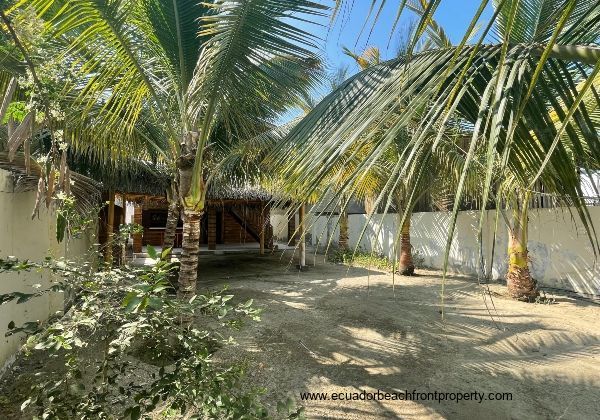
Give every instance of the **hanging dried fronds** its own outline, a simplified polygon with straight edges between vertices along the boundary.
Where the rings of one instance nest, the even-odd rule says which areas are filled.
[[[64,186],[65,176],[67,169],[67,155],[66,150],[63,150],[62,152],[59,170],[59,177],[58,184],[59,188],[63,189],[64,191]]]
[[[59,187],[54,181],[56,180],[56,170],[51,170],[47,183],[44,168],[34,160],[29,158],[31,167],[30,174],[26,174],[26,168],[25,157],[23,153],[17,153],[11,162],[7,152],[0,152],[0,168],[9,171],[13,174],[15,179],[13,192],[40,191],[40,183],[43,182],[42,194],[41,199],[46,201],[48,207],[51,203],[52,198]],[[65,178],[65,193],[72,195],[75,199],[76,209],[82,215],[87,214],[96,209],[101,200],[101,184],[86,176],[67,170]],[[36,203],[38,208],[41,203]],[[38,201],[39,197],[35,200]]]
[[[55,177],[56,171],[52,169],[51,168],[48,178],[46,194],[46,207],[49,207],[51,203],[52,198],[54,191],[55,181]]]
[[[21,123],[10,135],[8,141],[9,159],[13,160],[16,153],[18,149],[26,140],[30,138],[32,134],[35,117],[35,112],[31,110],[25,117]]]
[[[3,100],[0,106],[0,122],[3,121],[7,111],[16,89],[17,85],[16,79],[13,77],[10,81],[7,89],[4,95]]]

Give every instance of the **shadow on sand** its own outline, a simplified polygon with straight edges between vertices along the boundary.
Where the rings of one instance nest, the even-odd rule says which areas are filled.
[[[389,275],[372,270],[320,263],[303,274],[294,269],[289,254],[265,256],[239,254],[201,260],[199,287],[217,288],[226,285],[239,300],[254,299],[257,306],[264,308],[263,320],[242,330],[237,337],[239,344],[234,353],[219,357],[250,358],[252,365],[250,376],[253,382],[268,389],[267,400],[270,404],[289,395],[298,401],[302,392],[359,392],[363,390],[391,392],[455,392],[512,393],[512,401],[464,401],[459,403],[444,401],[304,401],[309,418],[443,417],[454,418],[592,418],[598,413],[597,396],[600,391],[600,371],[597,362],[600,351],[600,338],[594,326],[600,311],[598,305],[566,298],[559,305],[534,305],[498,298],[487,309],[477,285],[472,279],[459,276],[448,278],[445,287],[445,319],[440,316],[441,281],[439,276],[399,277],[394,298]]]

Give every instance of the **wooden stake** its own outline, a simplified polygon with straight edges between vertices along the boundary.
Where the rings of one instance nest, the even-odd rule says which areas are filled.
[[[216,248],[216,206],[209,206],[208,209],[208,250],[215,250]]]
[[[300,269],[304,269],[306,266],[306,254],[305,231],[305,205],[306,204],[302,203],[299,209],[299,224],[298,233],[299,237],[298,239],[300,242],[299,246],[300,250],[300,264],[299,262]]]
[[[263,206],[260,211],[261,211],[260,220],[260,226],[261,230],[260,231],[260,255],[264,255],[265,253],[265,207]]]
[[[295,211],[290,210],[290,214],[288,216],[288,244],[291,245],[295,245],[296,243],[296,232],[295,215]]]
[[[107,246],[105,254],[105,262],[110,265],[112,265],[113,255],[112,251],[113,245],[114,231],[114,222],[115,198],[115,194],[114,190],[109,190],[109,205],[108,209],[107,232]]]

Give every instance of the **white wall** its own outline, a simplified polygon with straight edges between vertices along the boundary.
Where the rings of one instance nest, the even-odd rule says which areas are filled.
[[[270,215],[270,222],[273,228],[273,232],[274,240],[281,243],[287,243],[288,239],[288,218],[287,209],[271,208]],[[298,215],[296,211],[295,217],[296,225],[296,229],[298,226]]]
[[[31,218],[36,196],[36,192],[12,193],[12,179],[7,171],[0,170],[0,256],[4,258],[11,256],[40,262],[48,254],[63,258],[67,253],[65,247],[66,242],[59,244],[56,240],[55,226],[56,222],[55,214],[42,206],[39,217]],[[54,292],[31,300],[26,303],[17,304],[13,301],[0,306],[0,373],[23,342],[24,337],[20,335],[5,337],[8,323],[13,320],[18,326],[27,321],[44,320],[57,311],[63,310],[63,294]],[[48,273],[39,273],[34,271],[18,273],[0,273],[0,294],[18,291],[31,293],[33,284],[41,284],[43,288],[51,283],[53,277]],[[84,254],[92,242],[88,237],[69,242],[68,258],[73,258]]]
[[[530,209],[529,236],[528,243],[532,274],[542,285],[589,294],[600,295],[600,268],[582,223],[565,208],[551,209]],[[421,254],[427,267],[441,269],[443,264],[447,232],[450,219],[450,213],[433,212],[429,213],[417,213],[412,216],[411,241],[415,251]],[[457,220],[456,231],[449,258],[449,269],[454,272],[476,275],[478,268],[479,243],[477,239],[479,212],[460,212]],[[493,243],[495,247],[491,274],[494,279],[504,278],[507,268],[507,230],[502,217],[498,221],[497,236],[494,241],[495,211],[488,211],[485,216],[483,234],[483,251],[485,263],[489,264]],[[397,230],[397,214],[375,215],[367,225],[360,243],[361,248],[369,252],[374,247],[375,251],[393,258],[393,246]],[[338,242],[337,216],[328,221],[326,217],[316,218],[312,226],[312,244],[317,245],[318,239],[321,247],[326,246],[328,233],[334,235],[333,241]],[[368,219],[367,215],[349,215],[350,245],[354,248]],[[600,207],[588,207],[595,227],[600,233]]]

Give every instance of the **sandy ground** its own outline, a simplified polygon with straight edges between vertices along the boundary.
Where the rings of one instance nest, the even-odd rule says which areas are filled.
[[[504,286],[491,285],[493,302],[488,298],[489,313],[481,289],[472,278],[454,277],[446,281],[444,320],[440,313],[441,279],[438,272],[421,271],[418,277],[396,277],[395,298],[392,291],[392,276],[384,273],[326,263],[318,256],[318,264],[302,274],[289,265],[289,257],[240,254],[213,257],[201,261],[201,289],[225,286],[240,300],[252,298],[257,306],[264,308],[261,322],[247,326],[235,337],[240,345],[218,356],[223,359],[245,359],[251,363],[250,378],[253,384],[267,388],[266,401],[271,405],[290,396],[305,407],[308,418],[354,419],[393,418],[591,419],[600,417],[600,305],[566,296],[556,296],[557,304],[526,304],[503,297]],[[449,392],[512,393],[512,401],[362,401],[300,401],[301,392],[354,393],[364,390],[374,392]]]
[[[307,417],[316,419],[427,418],[478,419],[600,419],[600,304],[556,295],[557,304],[526,304],[503,297],[504,286],[491,285],[493,303],[487,295],[487,309],[482,290],[472,278],[454,277],[446,281],[444,320],[440,313],[441,280],[439,273],[420,270],[419,277],[396,277],[395,298],[392,289],[392,276],[385,273],[327,263],[319,255],[318,263],[307,272],[298,272],[290,262],[290,255],[277,254],[262,257],[249,253],[201,257],[199,292],[228,286],[237,301],[253,298],[256,305],[264,310],[261,322],[251,322],[234,335],[238,345],[218,351],[215,357],[225,363],[242,360],[249,363],[248,380],[251,385],[266,388],[265,403],[273,409],[277,402],[291,398],[305,408]],[[318,392],[350,394],[379,391],[398,394],[417,393],[512,393],[512,401],[403,401],[395,400],[363,401],[301,401],[301,392]],[[18,408],[29,385],[28,378],[49,361],[37,360],[14,366],[11,374],[0,380],[0,419],[23,418]]]

